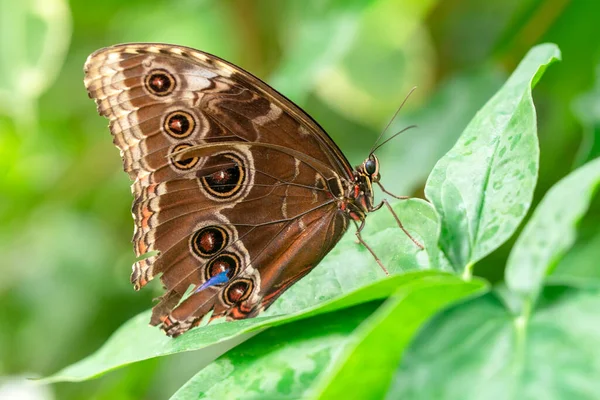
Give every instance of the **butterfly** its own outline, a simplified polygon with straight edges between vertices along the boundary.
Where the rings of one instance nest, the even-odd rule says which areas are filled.
[[[371,253],[387,274],[385,267],[360,235],[367,214],[384,206],[394,212],[385,200],[375,206],[373,188],[376,183],[387,193],[380,181],[379,161],[372,151],[362,164],[353,168],[337,145],[315,121],[291,101],[248,72],[215,56],[193,49],[174,45],[141,43],[117,45],[96,51],[86,60],[84,82],[90,97],[95,100],[99,114],[108,118],[115,145],[119,147],[125,170],[132,180],[134,230],[133,243],[137,260],[132,267],[131,281],[137,291],[158,275],[166,291],[152,310],[151,324],[160,326],[167,335],[175,337],[198,325],[210,314],[210,318],[242,319],[254,316],[271,305],[283,292],[313,269],[336,244],[352,222],[357,226],[357,238]],[[411,237],[396,216],[399,226]]]

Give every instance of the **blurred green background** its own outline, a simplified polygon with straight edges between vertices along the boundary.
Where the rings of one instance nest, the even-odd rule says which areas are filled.
[[[133,259],[129,182],[107,128],[107,120],[98,116],[84,89],[82,67],[87,55],[101,47],[132,41],[167,42],[190,46],[218,55],[266,80],[309,112],[326,129],[354,164],[362,161],[376,137],[413,86],[419,87],[390,128],[389,135],[415,122],[419,126],[380,149],[383,183],[395,193],[420,196],[429,170],[451,146],[476,111],[486,102],[533,44],[549,41],[559,44],[564,61],[551,68],[535,90],[541,148],[541,170],[535,201],[555,182],[583,162],[600,155],[600,2],[585,0],[511,0],[482,2],[478,0],[372,0],[258,1],[178,0],[166,1],[0,0],[0,321],[0,398],[9,393],[29,393],[33,399],[161,399],[169,396],[195,373],[193,353],[140,363],[90,382],[32,388],[21,377],[49,374],[93,352],[125,321],[150,306],[159,289],[134,292],[128,280]],[[599,208],[597,203],[580,229],[579,242],[564,262],[587,265],[600,257]],[[501,276],[510,242],[477,265],[475,273],[496,282]]]

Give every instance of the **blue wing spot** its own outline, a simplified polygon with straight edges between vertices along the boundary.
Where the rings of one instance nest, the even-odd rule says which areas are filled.
[[[194,293],[197,293],[209,287],[225,283],[229,281],[229,279],[227,275],[229,271],[230,270],[225,270],[216,275],[212,277],[201,285],[201,286],[194,291]]]

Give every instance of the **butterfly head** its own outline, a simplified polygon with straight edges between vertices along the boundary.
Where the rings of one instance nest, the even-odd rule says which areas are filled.
[[[354,180],[348,184],[347,194],[345,199],[340,208],[347,211],[352,219],[359,220],[364,220],[366,214],[374,209],[373,205],[374,197],[372,184],[379,182],[380,178],[379,165],[379,160],[372,152],[366,160],[361,164],[356,167],[354,173]],[[353,204],[348,209],[347,203]]]
[[[379,168],[380,164],[378,158],[374,154],[370,154],[369,156],[363,163],[359,168],[360,172],[367,176],[371,182],[378,182],[380,179],[380,175]]]

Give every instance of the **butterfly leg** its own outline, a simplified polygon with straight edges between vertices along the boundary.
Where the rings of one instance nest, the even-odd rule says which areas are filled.
[[[361,232],[364,227],[365,223],[364,219],[359,227],[355,220],[355,222],[357,229],[355,233],[359,242],[369,251],[386,275],[390,275],[387,269],[375,253],[368,244],[364,241],[360,232]]]
[[[381,190],[385,193],[397,199],[402,200],[406,200],[410,198],[409,196],[398,196],[386,190],[384,186],[378,181],[377,183]]]
[[[397,215],[389,203],[386,199],[383,199],[381,203],[376,207],[373,209],[378,209],[385,205],[389,210],[394,217],[398,225],[403,231],[411,240],[414,244],[422,250],[424,249],[424,246],[417,241],[404,227],[402,223]]]

